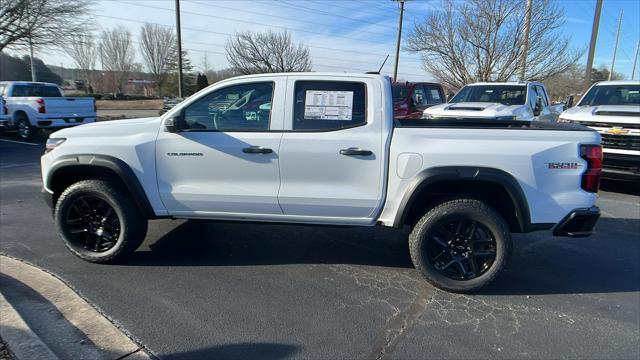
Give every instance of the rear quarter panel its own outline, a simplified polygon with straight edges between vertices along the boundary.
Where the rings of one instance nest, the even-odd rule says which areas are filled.
[[[579,155],[580,144],[600,144],[600,138],[597,132],[520,129],[469,129],[447,128],[399,128],[394,130],[390,151],[390,166],[386,205],[379,220],[386,225],[392,225],[404,194],[418,173],[429,168],[449,166],[468,166],[494,168],[507,172],[517,180],[526,196],[532,223],[557,223],[573,209],[591,207],[595,202],[598,195],[582,191],[581,186],[581,176],[586,167],[586,162]],[[578,163],[578,169],[552,169],[548,163],[566,163]]]

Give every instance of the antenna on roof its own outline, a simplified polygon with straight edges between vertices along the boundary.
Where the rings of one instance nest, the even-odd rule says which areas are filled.
[[[377,72],[366,72],[366,74],[380,74],[381,71],[389,57],[389,55],[387,55],[385,59]]]

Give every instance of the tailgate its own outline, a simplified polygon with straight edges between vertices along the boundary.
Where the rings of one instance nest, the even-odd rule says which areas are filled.
[[[48,98],[43,98],[45,105],[47,117],[58,117],[62,118],[73,117],[95,117],[94,99],[90,97],[46,97]]]

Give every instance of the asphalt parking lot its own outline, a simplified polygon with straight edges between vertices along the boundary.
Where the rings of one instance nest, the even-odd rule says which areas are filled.
[[[446,294],[422,282],[411,266],[404,233],[380,228],[338,228],[168,220],[152,221],[147,239],[129,262],[121,265],[94,265],[70,255],[57,235],[49,211],[40,196],[39,158],[44,146],[19,143],[14,136],[0,137],[0,251],[46,269],[63,279],[125,331],[161,359],[221,358],[390,359],[454,358],[580,358],[640,359],[640,198],[631,187],[607,182],[598,203],[604,214],[593,237],[581,239],[553,238],[546,232],[515,236],[514,258],[506,274],[481,295]]]

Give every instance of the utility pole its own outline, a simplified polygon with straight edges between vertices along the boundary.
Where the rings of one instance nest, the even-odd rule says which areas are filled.
[[[618,28],[616,34],[616,38],[613,55],[612,58],[612,62],[609,73],[608,80],[611,80],[614,72],[614,67],[618,44],[621,25],[622,18],[623,14],[623,10],[622,9],[619,17],[618,26]]]
[[[592,71],[595,49],[599,27],[600,18],[602,6],[602,0],[597,0],[596,5],[593,23],[590,44],[587,63],[586,67],[585,76],[584,90],[586,91],[591,85],[591,81]]]
[[[30,58],[30,62],[31,78],[33,82],[37,82],[37,77],[35,68],[34,59],[34,55],[32,39],[31,35],[31,31],[29,29],[29,38]]]
[[[399,56],[401,41],[401,37],[403,20],[404,8],[404,4],[405,0],[397,0],[400,4],[400,8],[399,23],[397,41],[396,47],[395,62],[393,77],[393,81],[397,81],[397,76],[399,61]]]
[[[638,41],[637,44],[636,49],[633,66],[632,71],[631,79],[632,81],[635,77],[635,75],[636,65],[638,61],[638,57],[640,49],[640,41]]]
[[[176,20],[177,42],[178,64],[178,97],[183,98],[183,88],[182,65],[182,57],[181,36],[180,13],[180,5],[179,0],[175,0],[176,14]]]
[[[521,67],[520,80],[526,80],[525,75],[526,77],[526,72],[527,60],[529,44],[529,38],[531,18],[532,6],[532,0],[527,0],[525,14],[524,42],[523,53],[521,59]]]

